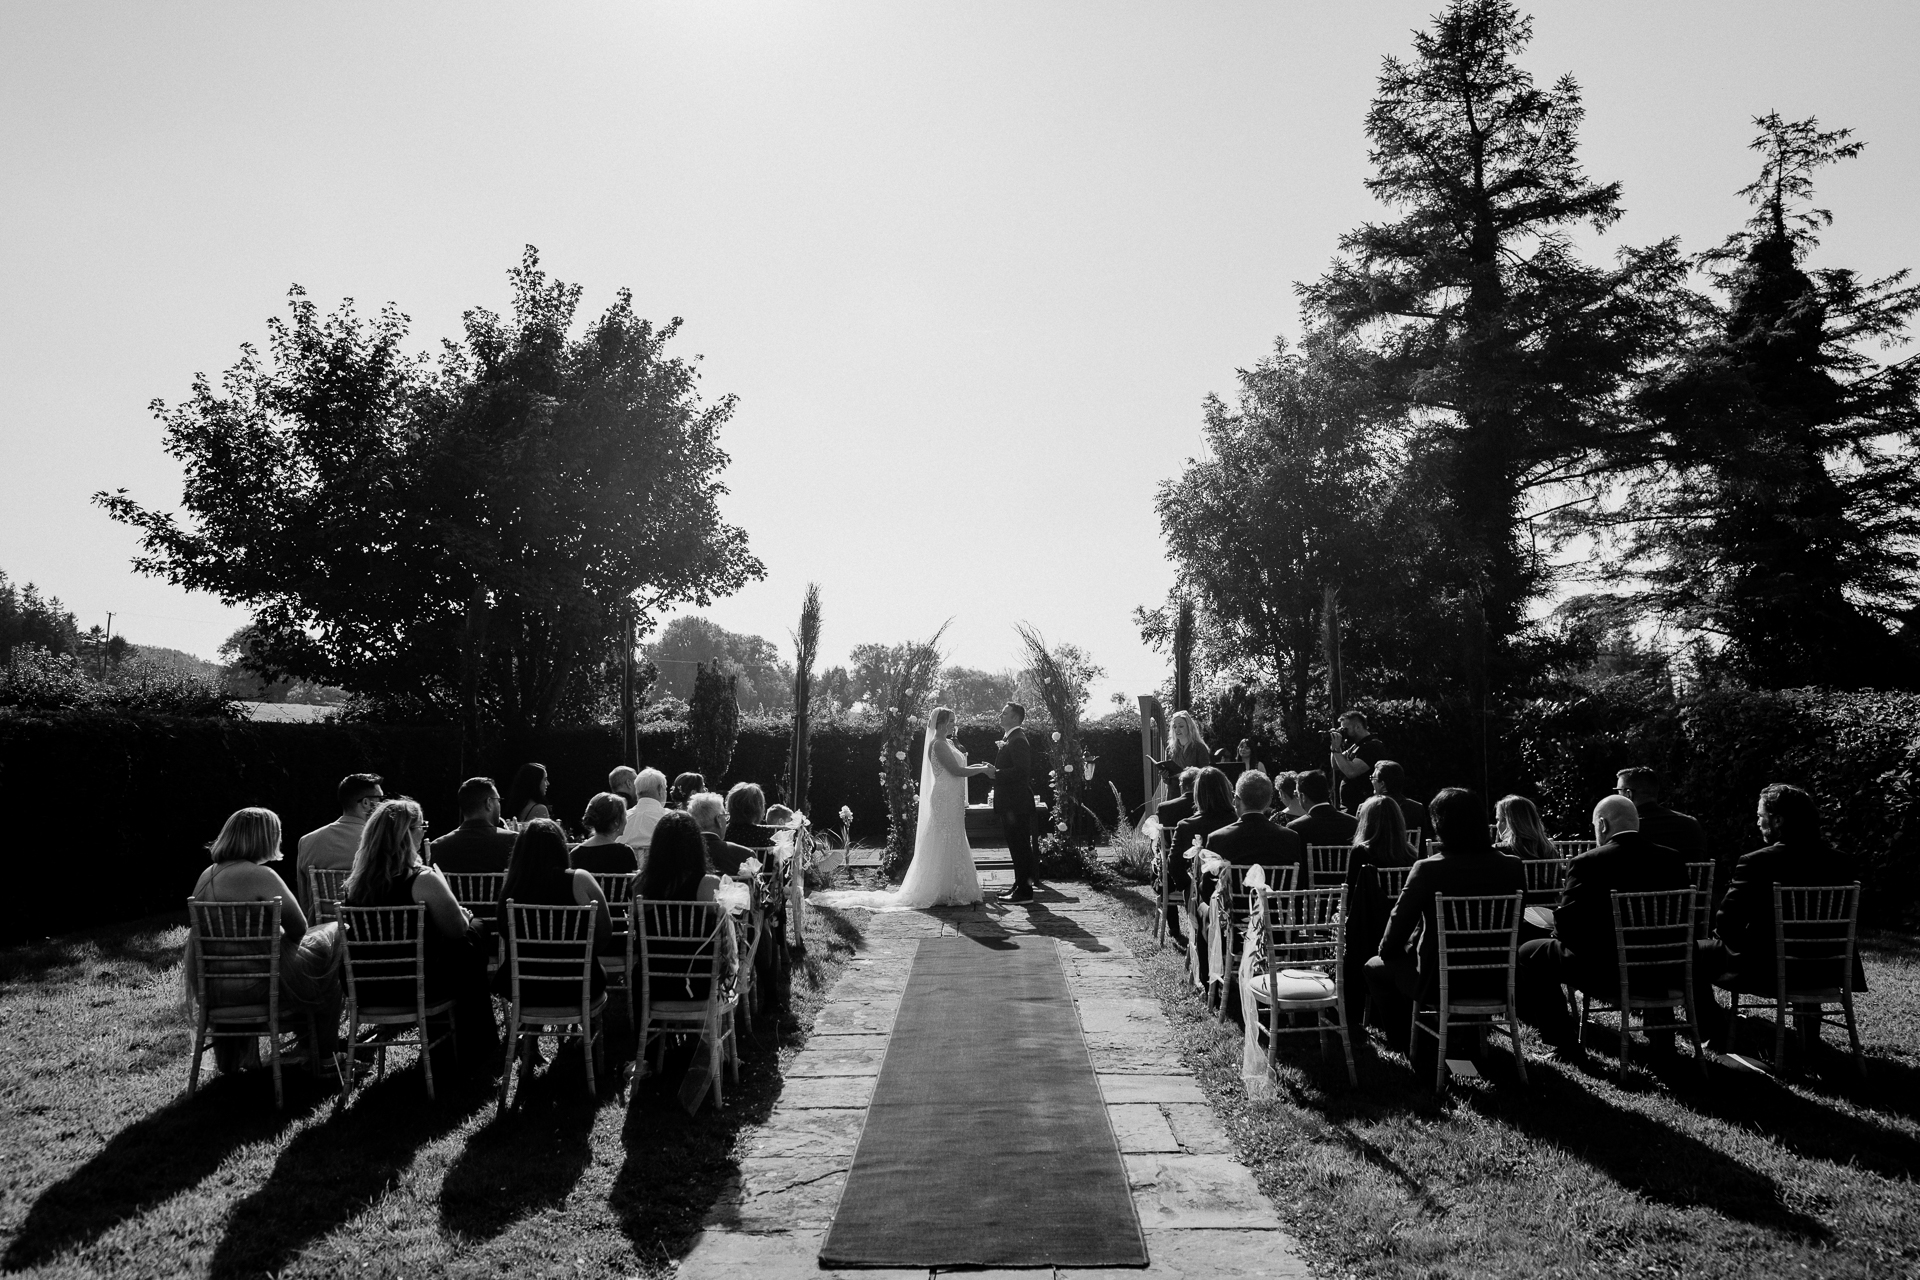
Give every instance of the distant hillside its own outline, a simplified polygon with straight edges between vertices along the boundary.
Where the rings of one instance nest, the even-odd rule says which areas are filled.
[[[160,666],[202,676],[217,681],[223,678],[226,669],[221,664],[203,659],[181,650],[156,646],[133,644],[128,647],[128,657],[141,659]]]

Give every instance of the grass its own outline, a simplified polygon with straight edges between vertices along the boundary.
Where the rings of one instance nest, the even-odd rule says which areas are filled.
[[[1530,1055],[1531,1088],[1523,1088],[1497,1049],[1486,1081],[1463,1082],[1437,1104],[1400,1059],[1386,1050],[1360,1051],[1361,1088],[1351,1091],[1332,1057],[1323,1065],[1309,1038],[1281,1051],[1280,1087],[1270,1099],[1250,1100],[1239,1082],[1240,1028],[1218,1024],[1186,989],[1174,951],[1157,952],[1148,934],[1153,907],[1144,890],[1123,887],[1109,892],[1123,930],[1232,1141],[1321,1275],[1361,1277],[1602,1276],[1917,1276],[1920,1264],[1920,943],[1908,937],[1875,934],[1864,947],[1871,991],[1857,1003],[1870,1064],[1864,1085],[1845,1056],[1827,1047],[1806,1079],[1785,1081],[1719,1069],[1704,1083],[1687,1047],[1666,1064],[1621,1075],[1611,1058],[1578,1069]],[[1604,1053],[1617,1044],[1610,1032],[1589,1033],[1589,1044]]]
[[[0,1157],[7,1172],[0,1198],[0,1272],[50,1276],[563,1275],[667,1276],[732,1173],[735,1137],[770,1113],[780,1088],[780,1064],[800,1046],[823,995],[844,964],[861,912],[836,919],[810,912],[806,959],[794,968],[786,1023],[765,1015],[743,1046],[742,1078],[723,1111],[686,1116],[668,1086],[642,1080],[624,1108],[611,1093],[587,1097],[576,1048],[549,1063],[507,1117],[496,1119],[491,1087],[481,1080],[427,1103],[417,1068],[394,1071],[337,1111],[330,1095],[295,1072],[289,1076],[287,1109],[276,1114],[264,1071],[211,1080],[192,1101],[184,1097],[188,1035],[178,962],[186,928],[174,919],[155,919],[0,951],[0,1117]]]

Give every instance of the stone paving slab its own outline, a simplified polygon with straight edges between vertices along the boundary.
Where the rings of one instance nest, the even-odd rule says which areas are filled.
[[[1104,1099],[1110,1104],[1139,1102],[1206,1105],[1205,1097],[1191,1075],[1184,1073],[1161,1075],[1096,1073]]]
[[[1122,1153],[1181,1152],[1182,1148],[1161,1108],[1150,1104],[1122,1104],[1107,1106],[1108,1116]]]
[[[1122,1155],[1143,1227],[1199,1229],[1235,1228],[1280,1229],[1281,1225],[1272,1203],[1260,1192],[1250,1172],[1229,1154],[1199,1155],[1140,1153]]]
[[[885,1035],[845,1035],[828,1038],[812,1052],[799,1055],[787,1067],[785,1074],[788,1079],[846,1076],[879,1076],[889,1037]]]
[[[1288,1235],[1281,1231],[1218,1229],[1184,1230],[1146,1229],[1144,1233],[1151,1263],[1147,1269],[1077,1269],[1063,1273],[1061,1280],[1269,1280],[1309,1280],[1310,1274]]]
[[[1057,942],[1148,1245],[1151,1265],[1144,1270],[1044,1268],[965,1272],[966,1280],[1292,1280],[1308,1275],[1295,1246],[1249,1172],[1234,1159],[1225,1133],[1172,1043],[1170,1030],[1126,944],[1112,935],[1110,910],[1090,894],[1049,890],[1034,910],[989,903],[978,909],[876,913],[817,1018],[806,1046],[787,1063],[781,1094],[769,1119],[742,1134],[739,1173],[715,1204],[695,1245],[678,1267],[680,1280],[800,1280],[825,1276],[861,1280],[933,1280],[950,1270],[826,1270],[816,1256],[846,1180],[917,947],[924,937],[965,936],[982,940],[1052,938]]]

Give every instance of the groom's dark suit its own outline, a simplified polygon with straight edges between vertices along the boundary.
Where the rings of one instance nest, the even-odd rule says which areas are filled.
[[[1032,750],[1022,727],[1016,726],[1007,732],[995,758],[994,806],[1005,834],[1016,879],[1011,894],[1017,898],[1029,893],[1037,874],[1033,844],[1035,801],[1031,778]]]

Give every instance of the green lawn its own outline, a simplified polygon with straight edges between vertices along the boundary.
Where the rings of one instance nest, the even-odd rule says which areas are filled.
[[[810,913],[807,960],[793,972],[788,1033],[766,1016],[743,1046],[742,1078],[723,1112],[685,1116],[668,1088],[641,1081],[628,1107],[606,1090],[597,1104],[586,1095],[577,1048],[550,1062],[513,1111],[496,1120],[492,1090],[481,1083],[428,1104],[417,1068],[392,1072],[340,1111],[318,1086],[290,1076],[287,1109],[276,1115],[265,1072],[215,1080],[190,1102],[184,1096],[188,1039],[178,960],[186,929],[172,919],[152,920],[0,952],[0,1117],[0,1157],[7,1173],[0,1208],[0,1271],[54,1276],[263,1275],[664,1275],[686,1248],[730,1172],[734,1135],[767,1115],[779,1088],[779,1060],[792,1053],[852,945],[819,913]]]
[[[1375,1277],[1590,1276],[1920,1276],[1920,946],[1913,938],[1874,934],[1864,948],[1871,991],[1857,1004],[1870,1067],[1863,1086],[1845,1056],[1828,1048],[1809,1080],[1787,1082],[1719,1069],[1704,1083],[1686,1046],[1675,1060],[1621,1077],[1611,1058],[1577,1069],[1529,1054],[1530,1088],[1522,1088],[1498,1049],[1488,1081],[1465,1082],[1438,1106],[1399,1057],[1383,1049],[1360,1053],[1361,1088],[1350,1091],[1333,1057],[1323,1067],[1311,1038],[1283,1048],[1281,1087],[1271,1100],[1250,1101],[1239,1082],[1240,1028],[1220,1026],[1185,989],[1174,951],[1157,952],[1146,930],[1153,912],[1144,890],[1128,887],[1108,891],[1129,926],[1124,931],[1241,1156],[1324,1275]],[[1616,1039],[1604,1030],[1588,1044],[1610,1051]],[[1645,1062],[1645,1040],[1636,1039],[1635,1062]]]

